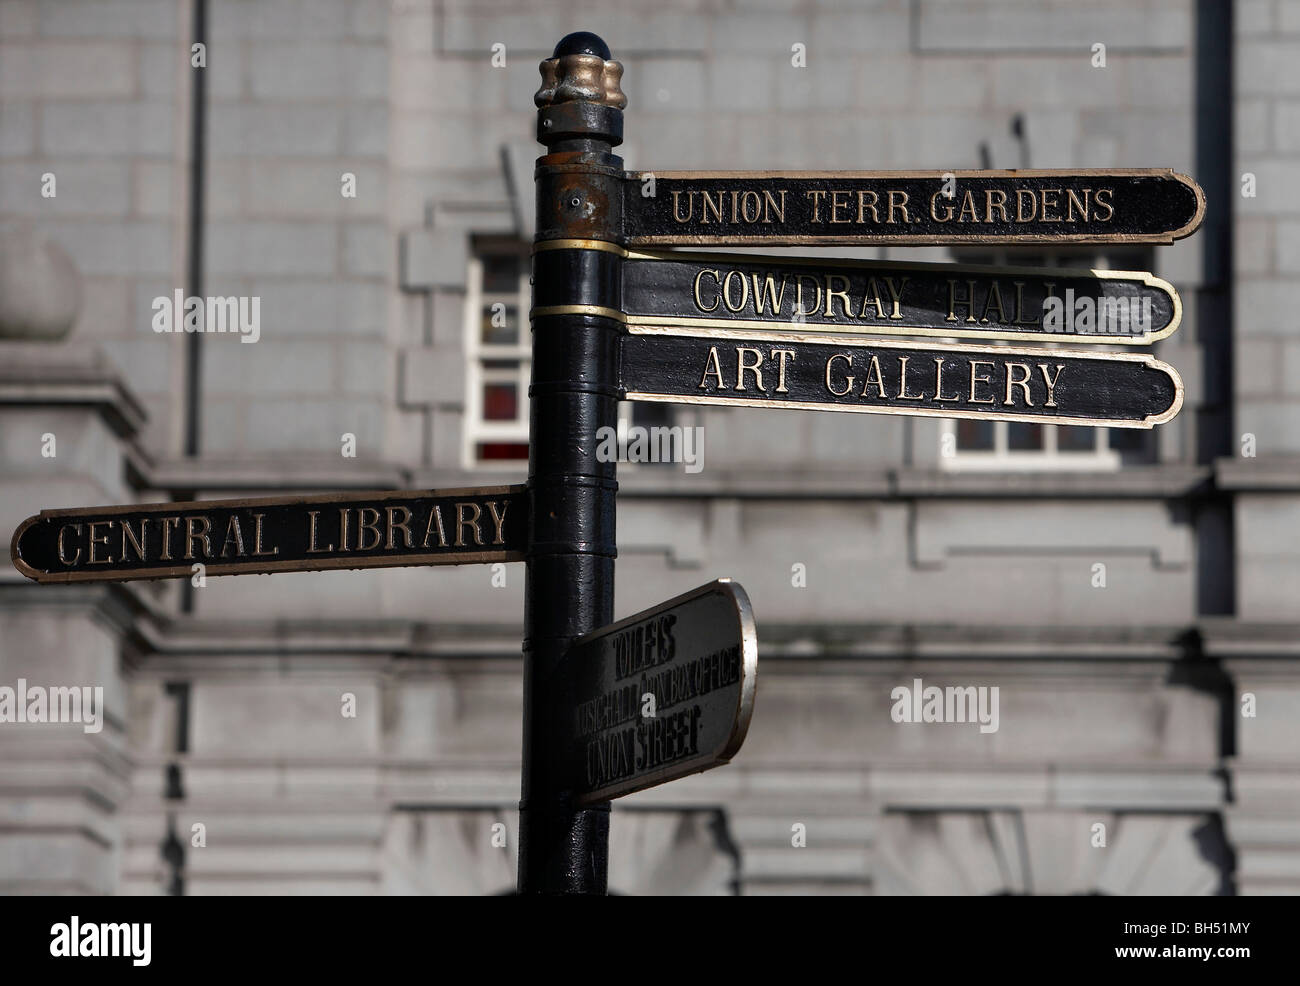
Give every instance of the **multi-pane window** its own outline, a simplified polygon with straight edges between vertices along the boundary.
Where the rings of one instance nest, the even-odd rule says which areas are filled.
[[[531,362],[531,343],[527,319],[529,295],[527,246],[515,240],[481,242],[469,265],[466,312],[466,348],[468,364],[465,435],[467,465],[526,462],[528,455],[528,410],[527,393]]]
[[[1118,468],[1122,462],[1154,460],[1154,444],[1151,431],[1033,423],[951,419],[942,422],[940,466],[952,470],[989,469],[1035,470],[1104,470]],[[954,259],[963,264],[1011,265],[1025,267],[1127,270],[1150,270],[1152,254],[1144,248],[1122,248],[1086,247],[1078,250],[1024,251],[1009,249],[957,252]],[[1053,347],[1057,344],[1018,341],[1010,345]],[[1095,347],[1090,344],[1087,348],[1122,352],[1124,347]]]

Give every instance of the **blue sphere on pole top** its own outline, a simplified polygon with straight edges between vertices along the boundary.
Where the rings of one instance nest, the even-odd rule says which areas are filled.
[[[576,54],[595,55],[609,61],[611,54],[608,45],[596,34],[589,32],[575,32],[567,35],[558,42],[552,56],[556,58]]]

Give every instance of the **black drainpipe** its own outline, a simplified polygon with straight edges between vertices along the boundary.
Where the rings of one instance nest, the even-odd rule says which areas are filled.
[[[203,297],[203,256],[206,134],[206,67],[192,69],[192,101],[190,147],[190,171],[188,221],[187,297]],[[184,456],[197,457],[200,451],[200,414],[202,357],[201,334],[196,332],[185,335],[184,407]],[[206,66],[206,38],[207,0],[194,0],[193,43],[202,44]],[[180,608],[182,612],[191,613],[194,608],[193,586],[188,580],[181,584]],[[193,499],[193,491],[172,491],[182,499]]]
[[[196,68],[193,72],[191,148],[191,171],[189,211],[188,278],[187,297],[202,297],[205,173],[206,101],[206,69]],[[186,354],[185,377],[186,407],[184,451],[187,456],[198,456],[200,449],[200,426],[199,409],[201,376],[201,334],[191,333],[186,336]],[[194,0],[194,19],[193,42],[203,44],[206,58],[206,0]]]

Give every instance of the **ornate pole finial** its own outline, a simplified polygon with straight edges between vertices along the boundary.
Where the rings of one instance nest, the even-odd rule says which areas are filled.
[[[575,32],[562,39],[555,48],[552,56],[539,64],[542,82],[534,98],[539,111],[538,140],[551,147],[560,142],[595,138],[616,146],[622,139],[622,111],[628,103],[620,86],[623,70],[621,63],[610,59],[610,50],[601,38],[589,32]]]
[[[602,39],[588,32],[577,32],[566,37],[556,47],[552,57],[541,62],[539,67],[543,82],[534,98],[538,108],[573,101],[595,103],[621,110],[627,106],[627,99],[619,87],[624,68],[619,62],[610,60],[610,51]]]

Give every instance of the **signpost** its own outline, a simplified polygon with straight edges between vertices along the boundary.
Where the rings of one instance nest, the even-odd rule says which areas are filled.
[[[211,575],[525,560],[523,752],[519,858],[520,893],[605,893],[610,799],[728,762],[744,741],[756,696],[757,642],[748,599],[737,584],[723,579],[613,624],[616,464],[597,455],[599,430],[616,426],[620,399],[1149,428],[1172,419],[1182,405],[1183,386],[1173,368],[1147,354],[880,340],[875,334],[1142,345],[1170,335],[1182,319],[1179,299],[1170,284],[1148,273],[953,266],[629,250],[644,245],[734,244],[1168,243],[1197,229],[1205,199],[1194,181],[1166,170],[922,172],[627,172],[613,150],[623,139],[621,68],[595,34],[566,36],[541,66],[537,133],[548,152],[538,160],[528,485],[46,510],[19,525],[10,547],[16,569],[38,582],[63,583],[188,576],[199,563]]]
[[[738,584],[723,578],[577,640],[570,648],[563,667],[572,688],[570,740],[570,784],[578,804],[597,803],[727,763],[740,748],[748,729],[756,691],[757,639],[748,597]]]

